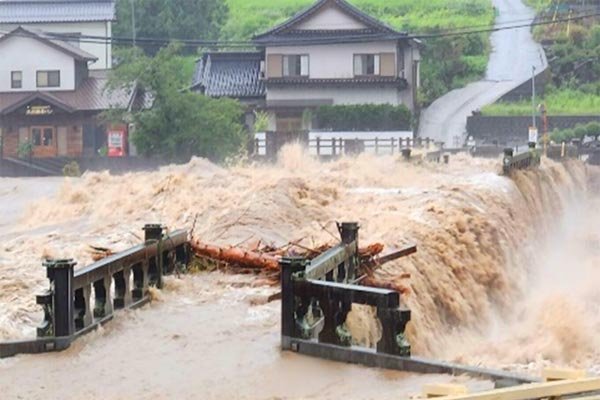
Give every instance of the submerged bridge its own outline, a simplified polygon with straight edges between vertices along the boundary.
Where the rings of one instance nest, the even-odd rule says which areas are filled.
[[[281,258],[280,263],[281,287],[281,346],[283,350],[341,362],[420,373],[461,374],[492,380],[500,386],[509,386],[535,381],[535,379],[509,373],[447,363],[413,356],[404,331],[411,315],[398,291],[371,287],[361,283],[365,277],[357,276],[361,261],[358,250],[358,235],[359,227],[357,223],[344,223],[339,225],[341,243],[312,260],[297,258]],[[75,260],[47,260],[44,264],[49,282],[49,289],[35,298],[44,311],[44,319],[34,339],[0,343],[0,359],[26,353],[32,354],[65,350],[78,338],[115,318],[119,310],[139,307],[150,301],[150,287],[162,288],[164,275],[185,272],[191,260],[188,231],[175,231],[167,234],[160,225],[146,225],[144,242],[123,252],[108,257],[81,269],[75,270]],[[356,346],[344,322],[354,303],[375,307],[377,317],[381,323],[383,336],[375,349]],[[417,246],[410,246],[388,257],[397,258],[415,253]]]

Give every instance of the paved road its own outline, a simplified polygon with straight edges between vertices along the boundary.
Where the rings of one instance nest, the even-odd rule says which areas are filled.
[[[461,146],[466,135],[466,119],[474,111],[494,102],[508,92],[530,78],[533,65],[539,72],[547,67],[546,57],[541,46],[534,41],[529,28],[512,29],[492,33],[491,41],[493,50],[489,61],[485,79],[468,85],[463,88],[452,91],[438,99],[422,113],[419,134],[423,137],[428,137],[445,142],[447,148]],[[496,21],[497,27],[528,24],[533,20],[535,13],[523,4],[522,0],[493,0],[494,5],[498,11],[499,15]]]

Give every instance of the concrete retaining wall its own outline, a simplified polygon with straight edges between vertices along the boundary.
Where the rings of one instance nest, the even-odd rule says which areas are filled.
[[[532,122],[532,117],[492,116],[483,116],[477,115],[467,118],[467,131],[469,136],[473,136],[478,144],[484,144],[489,145],[496,144],[503,147],[511,147],[528,142],[528,129]],[[550,132],[556,129],[563,129],[572,128],[579,124],[586,124],[593,121],[600,122],[600,115],[595,116],[554,116],[548,117],[548,131]],[[536,121],[539,128],[542,123],[541,118],[538,117]]]

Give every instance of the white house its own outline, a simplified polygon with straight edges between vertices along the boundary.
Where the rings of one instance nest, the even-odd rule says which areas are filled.
[[[89,70],[88,65],[98,60],[96,56],[67,42],[50,37],[45,33],[34,31],[20,27],[0,37],[0,147],[3,157],[17,157],[21,145],[32,145],[32,157],[78,157],[95,154],[98,149],[106,143],[106,127],[98,117],[103,111],[113,108],[127,109],[134,104],[136,93],[132,90],[116,90],[110,92],[106,90],[107,75],[105,70]]]
[[[9,32],[20,26],[33,30],[48,33],[68,35],[69,43],[94,56],[96,60],[89,65],[90,69],[110,69],[112,65],[112,49],[111,42],[95,39],[89,39],[89,37],[100,38],[110,38],[112,34],[112,23],[115,19],[115,0],[0,0],[0,36]]]
[[[195,79],[192,87],[208,95],[234,97],[269,111],[271,118],[271,130],[284,131],[293,131],[306,128],[306,121],[302,118],[304,110],[324,105],[375,104],[405,105],[414,112],[416,105],[416,95],[419,84],[419,42],[371,17],[344,0],[320,0],[282,24],[253,38],[259,51],[255,53],[207,53],[199,60]]]

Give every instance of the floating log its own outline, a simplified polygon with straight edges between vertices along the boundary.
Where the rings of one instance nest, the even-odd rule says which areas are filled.
[[[91,254],[92,260],[96,262],[115,254],[112,250],[107,248],[90,245],[87,246],[89,246],[89,250],[87,251]]]
[[[250,268],[273,270],[279,270],[279,258],[270,255],[264,254],[254,251],[245,250],[238,247],[230,247],[226,248],[213,245],[206,244],[198,240],[192,242],[192,250],[198,255],[225,262],[243,267]]]

